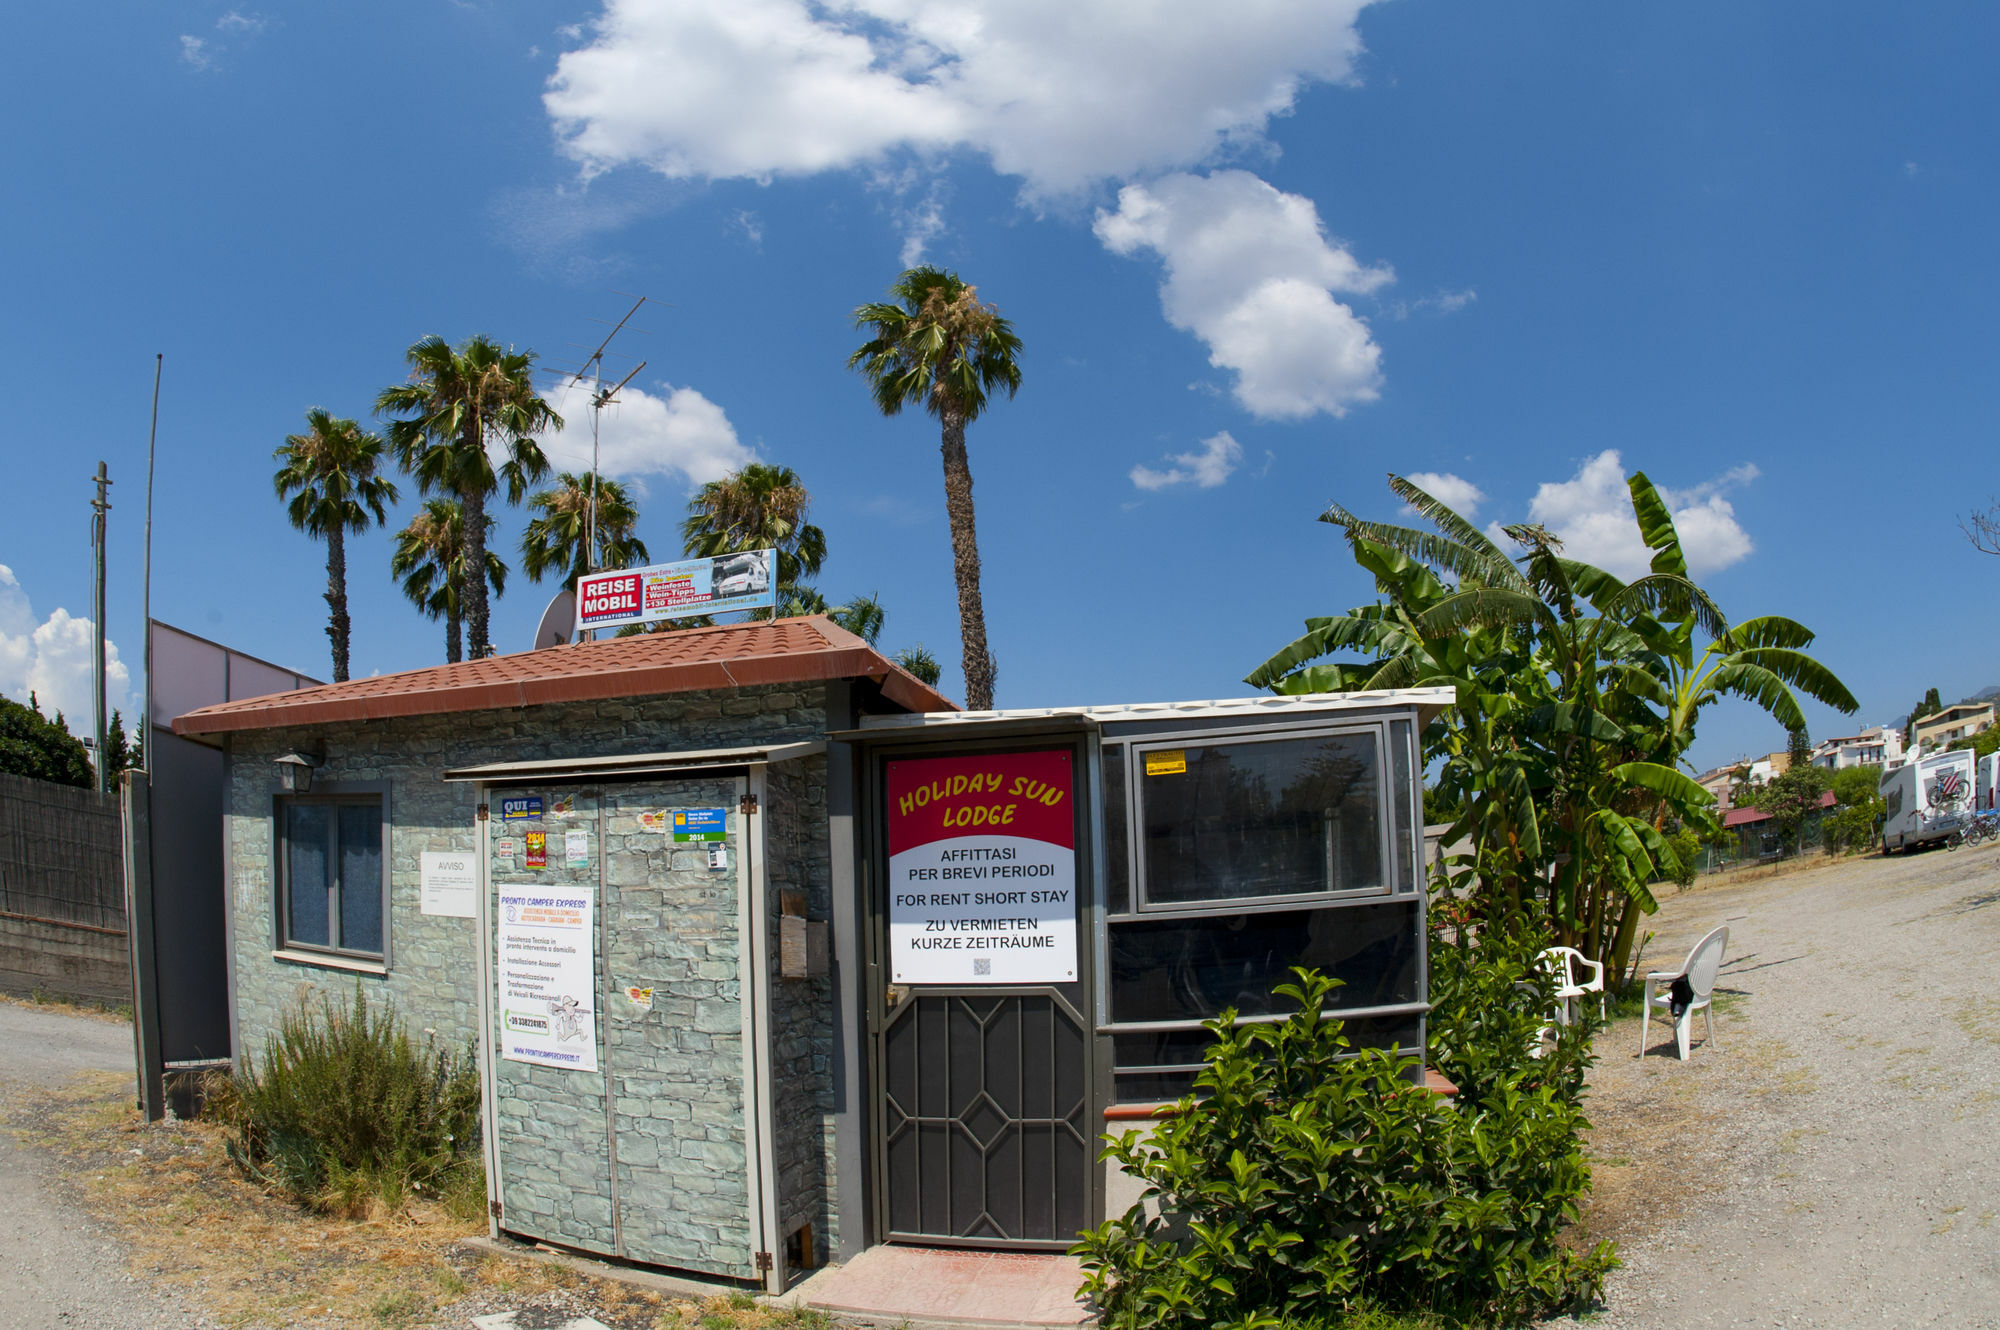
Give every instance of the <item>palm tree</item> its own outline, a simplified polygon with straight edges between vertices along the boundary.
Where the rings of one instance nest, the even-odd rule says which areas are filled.
[[[849,358],[847,365],[867,378],[876,405],[886,416],[898,415],[905,405],[919,405],[940,421],[947,513],[950,525],[961,622],[962,657],[968,708],[990,710],[997,668],[988,647],[981,591],[972,484],[965,443],[965,428],[983,412],[993,391],[1004,388],[1010,398],[1020,387],[1020,340],[994,305],[980,303],[976,288],[954,274],[929,265],[907,269],[889,290],[893,303],[865,303],[853,312],[855,326],[872,334]]]
[[[391,563],[392,574],[400,579],[403,592],[428,618],[445,620],[447,661],[455,664],[463,659],[461,590],[464,569],[463,510],[456,501],[432,498],[397,536],[397,547]],[[503,593],[508,569],[489,548],[484,554],[487,585],[496,599]],[[492,518],[485,518],[490,530]]]
[[[386,522],[385,505],[396,502],[398,492],[395,484],[378,473],[384,446],[381,437],[362,430],[354,420],[333,417],[325,409],[315,407],[307,412],[308,431],[288,436],[273,455],[281,464],[273,480],[278,498],[291,500],[287,510],[292,526],[327,542],[329,624],[334,682],[349,678],[350,617],[347,608],[345,534]]]
[[[389,423],[389,440],[401,465],[417,478],[423,493],[440,492],[458,499],[463,508],[464,554],[460,567],[460,598],[473,659],[491,654],[487,579],[464,572],[486,566],[487,500],[505,483],[509,503],[520,503],[529,485],[547,475],[550,468],[533,435],[562,426],[562,419],[535,390],[530,379],[535,355],[506,348],[480,334],[453,348],[439,336],[426,337],[409,348],[406,358],[411,370],[408,382],[384,389],[377,397],[377,412],[397,417]],[[503,460],[496,471],[491,450],[496,446]]]
[[[776,550],[779,596],[808,583],[820,570],[827,553],[824,532],[808,522],[812,497],[792,468],[754,462],[723,479],[705,484],[688,503],[688,516],[682,523],[683,548],[689,556],[706,557],[766,548]]]
[[[522,540],[523,569],[533,581],[540,582],[548,572],[561,570],[565,586],[573,589],[579,576],[593,568],[589,558],[591,477],[560,473],[553,488],[534,494],[527,504],[539,514],[530,521]],[[596,568],[621,568],[645,564],[649,557],[645,544],[633,534],[639,514],[625,488],[615,481],[596,478],[595,532],[597,548]]]

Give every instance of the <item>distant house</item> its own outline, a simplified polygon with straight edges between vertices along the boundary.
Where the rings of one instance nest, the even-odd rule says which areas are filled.
[[[1723,817],[1723,829],[1736,835],[1741,856],[1746,858],[1776,855],[1781,849],[1780,837],[1772,822],[1772,815],[1761,810],[1746,807],[1729,810]],[[1836,804],[1835,796],[1830,790],[1821,795],[1820,802],[1821,816]]]
[[[1962,702],[1932,714],[1916,718],[1912,723],[1914,745],[1927,748],[1942,747],[1958,739],[1969,737],[1992,727],[1996,717],[1995,704],[1989,702]]]
[[[1811,755],[1812,764],[1831,771],[1841,770],[1856,766],[1889,767],[1900,762],[1903,752],[1903,735],[1900,729],[1888,726],[1874,726],[1855,735],[1825,739],[1815,746]]]
[[[1745,758],[1704,771],[1694,779],[1715,797],[1718,811],[1728,811],[1733,805],[1732,793],[1740,783],[1756,788],[1767,784],[1790,767],[1789,753],[1780,751],[1768,753],[1756,758]]]

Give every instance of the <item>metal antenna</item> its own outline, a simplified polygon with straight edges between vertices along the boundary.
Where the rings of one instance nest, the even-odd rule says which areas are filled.
[[[587,377],[594,383],[591,396],[592,442],[592,462],[587,502],[585,572],[598,571],[599,555],[597,532],[597,519],[600,455],[600,418],[603,407],[616,399],[616,395],[647,363],[641,360],[614,388],[603,389],[604,358],[612,341],[648,301],[649,297],[638,294],[633,305],[570,377],[564,389],[576,387]],[[594,640],[594,633],[589,633],[586,640]]]

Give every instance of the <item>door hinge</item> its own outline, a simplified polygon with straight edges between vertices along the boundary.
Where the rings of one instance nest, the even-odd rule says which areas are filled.
[[[482,803],[477,806],[477,821],[484,822],[489,819],[489,804]]]
[[[756,813],[758,809],[758,802],[756,796],[751,794],[744,794],[739,803],[739,812],[746,816]]]
[[[772,1253],[768,1251],[758,1251],[755,1255],[755,1261],[756,1269],[761,1273],[769,1273],[773,1268],[774,1262]]]
[[[489,1202],[489,1213],[492,1218],[497,1221],[502,1217],[502,1205],[500,1201],[496,1199]]]

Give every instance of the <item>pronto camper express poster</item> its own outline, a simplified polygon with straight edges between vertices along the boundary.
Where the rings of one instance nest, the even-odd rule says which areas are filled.
[[[577,581],[575,632],[695,616],[776,606],[773,550],[758,550],[646,567],[586,574]]]
[[[1006,985],[1065,983],[1077,979],[1074,772],[1068,750],[995,755],[898,760],[887,763],[887,839],[889,854],[891,975],[893,983]]]
[[[509,1060],[591,1072],[597,1071],[595,1016],[595,890],[590,887],[536,883],[498,886],[497,961],[502,1056]]]

